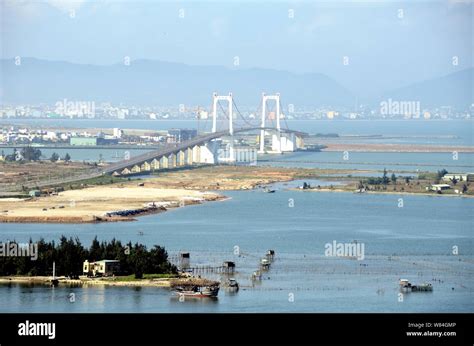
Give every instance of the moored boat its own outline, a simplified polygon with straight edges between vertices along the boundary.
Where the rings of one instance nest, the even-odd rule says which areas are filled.
[[[425,283],[417,285],[414,285],[409,282],[409,280],[405,279],[400,279],[399,286],[400,284],[400,290],[403,292],[428,292],[433,291],[433,286],[429,283]]]
[[[230,278],[225,282],[225,286],[226,290],[233,292],[235,292],[239,290],[239,285],[235,278]]]
[[[204,298],[208,297],[210,298],[217,297],[219,290],[220,286],[219,282],[205,279],[198,279],[193,278],[189,279],[178,279],[171,281],[170,286],[176,294],[180,296],[200,298]]]

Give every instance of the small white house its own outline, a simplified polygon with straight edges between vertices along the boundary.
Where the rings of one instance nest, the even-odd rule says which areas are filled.
[[[450,185],[446,184],[433,184],[429,189],[433,191],[442,191],[447,190],[451,188]]]
[[[110,276],[120,271],[120,260],[104,260],[93,262],[89,262],[87,259],[83,264],[83,271],[84,275],[93,276]]]

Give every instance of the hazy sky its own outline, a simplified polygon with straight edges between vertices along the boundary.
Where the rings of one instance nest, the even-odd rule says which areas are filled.
[[[473,66],[472,54],[473,4],[469,1],[329,1],[325,2],[305,1],[232,1],[220,2],[160,1],[121,1],[1,0],[1,54],[4,59],[18,56],[96,64],[121,63],[126,55],[132,59],[157,59],[196,65],[220,65],[236,68],[261,67],[299,72],[313,72],[327,74],[352,90],[364,94],[405,85],[412,82],[436,77]],[[453,57],[457,57],[458,65],[453,64]],[[236,56],[240,66],[234,66]]]

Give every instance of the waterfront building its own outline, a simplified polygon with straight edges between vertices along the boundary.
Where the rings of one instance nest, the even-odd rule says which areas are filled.
[[[448,182],[454,180],[454,179],[460,182],[465,181],[470,181],[474,179],[474,174],[464,173],[448,173],[450,174],[445,174],[442,178],[442,180]]]
[[[87,260],[83,262],[83,271],[84,275],[93,276],[109,276],[118,273],[120,270],[120,261],[116,260],[102,260],[94,262],[90,262]]]
[[[451,188],[450,185],[446,184],[433,184],[432,186],[431,184],[430,190],[435,191],[442,191],[447,190]]]

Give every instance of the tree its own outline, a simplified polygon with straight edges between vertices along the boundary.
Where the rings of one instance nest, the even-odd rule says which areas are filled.
[[[52,154],[50,160],[51,162],[55,162],[59,160],[59,156],[56,152],[52,152],[54,153]]]
[[[389,178],[387,176],[387,172],[386,168],[384,168],[382,180],[382,184],[384,184],[385,185],[389,183]]]
[[[141,244],[136,243],[131,251],[130,256],[130,260],[133,270],[136,279],[141,279],[147,268],[148,257],[148,253],[145,246]]]
[[[440,179],[449,172],[445,169],[441,169],[443,170],[438,170],[437,174],[437,178]]]
[[[462,190],[463,194],[467,192],[468,190],[468,188],[466,184],[463,184],[463,186]]]
[[[66,162],[69,162],[71,159],[70,155],[67,153],[66,154],[64,157],[64,161]]]
[[[456,185],[458,181],[454,176],[451,180],[454,186],[455,185]]]
[[[397,178],[395,174],[393,173],[392,172],[391,178],[391,182],[394,184],[396,184],[397,180]]]
[[[40,150],[36,148],[34,148],[30,146],[26,146],[21,150],[21,154],[26,161],[38,161],[40,158],[42,154]]]
[[[93,240],[89,250],[89,261],[97,261],[102,259],[102,252],[100,244],[98,240],[97,239],[97,235]]]
[[[35,261],[25,256],[0,256],[0,276],[19,275],[29,275],[48,276],[52,275],[53,262],[56,262],[56,276],[64,275],[74,277],[82,273],[82,265],[86,259],[92,262],[99,260],[110,259],[120,260],[121,272],[126,275],[134,273],[136,278],[142,278],[144,274],[173,274],[177,273],[177,268],[168,261],[168,255],[164,247],[156,245],[149,251],[144,245],[136,243],[133,247],[131,242],[127,243],[126,248],[117,240],[99,242],[95,237],[89,249],[83,247],[78,238],[68,238],[61,236],[59,243],[51,242],[45,242],[43,238],[38,241],[38,256]]]
[[[404,178],[406,179],[405,180],[406,184],[409,184],[410,182],[410,177],[408,176]]]

